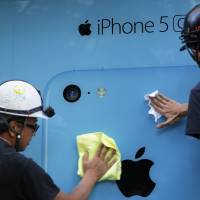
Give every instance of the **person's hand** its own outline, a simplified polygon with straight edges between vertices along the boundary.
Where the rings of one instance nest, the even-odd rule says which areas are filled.
[[[94,178],[96,182],[97,181],[111,168],[116,161],[116,159],[113,159],[113,158],[116,153],[117,152],[113,149],[109,148],[102,144],[101,144],[94,157],[90,160],[89,161],[89,157],[88,152],[85,153],[83,157],[83,169],[85,174],[90,172],[91,178]]]
[[[79,184],[75,187],[73,191],[67,194],[63,193],[64,192],[59,192],[54,200],[88,200],[89,195],[91,192],[96,183],[113,165],[117,160],[115,158],[116,151],[112,149],[107,147],[102,144],[92,159],[89,160],[89,156],[87,151],[83,157],[83,165],[84,175]]]
[[[162,128],[167,126],[170,125],[174,124],[179,121],[182,117],[186,115],[188,107],[187,104],[183,104],[179,103],[174,100],[167,97],[163,95],[158,93],[155,97],[149,97],[151,101],[151,104],[155,110],[165,117],[166,119],[165,121],[158,124],[157,125],[158,128]]]

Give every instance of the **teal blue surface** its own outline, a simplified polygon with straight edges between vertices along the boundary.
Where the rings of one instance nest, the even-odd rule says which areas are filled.
[[[199,152],[200,144],[198,140],[185,136],[185,119],[178,124],[169,128],[160,130],[156,129],[153,117],[147,114],[149,108],[144,100],[144,95],[157,89],[167,95],[181,102],[187,102],[190,88],[199,81],[200,70],[193,66],[194,62],[186,52],[180,52],[181,43],[179,39],[183,16],[195,5],[200,2],[196,0],[156,0],[152,1],[142,0],[98,0],[0,0],[0,81],[11,79],[22,79],[30,82],[41,90],[44,95],[46,105],[52,104],[55,108],[57,115],[48,122],[44,122],[42,127],[25,152],[29,156],[45,168],[64,191],[71,191],[80,179],[76,174],[77,166],[77,153],[75,139],[78,134],[95,131],[103,131],[115,139],[121,150],[123,159],[132,159],[139,148],[145,145],[146,151],[142,158],[150,159],[155,163],[152,167],[150,172],[152,180],[156,182],[155,190],[145,199],[160,200],[200,200],[200,161]],[[111,182],[99,183],[90,197],[94,200],[115,200],[126,199],[119,191],[115,183]],[[69,104],[62,97],[62,92],[65,87],[72,83],[79,85],[82,91],[82,96],[77,103]],[[78,26],[87,20],[91,23],[91,36],[81,36],[78,31]],[[108,24],[113,18],[113,23],[120,23],[120,33],[118,25],[104,29],[104,34],[99,34],[103,29],[98,30],[103,19]],[[96,93],[101,86],[107,90],[107,95],[101,99]],[[142,22],[128,34],[134,22]],[[143,198],[135,196],[130,198],[138,200]]]
[[[190,88],[196,84],[199,79],[200,71],[193,66],[188,67],[178,67],[125,69],[76,71],[66,72],[54,77],[47,85],[45,98],[46,104],[50,104],[56,109],[56,116],[45,123],[44,150],[44,155],[43,159],[45,168],[52,176],[57,184],[66,192],[71,190],[80,180],[77,174],[77,167],[78,155],[76,145],[76,136],[85,133],[99,131],[103,131],[107,134],[115,139],[122,154],[122,160],[127,159],[133,159],[136,152],[140,147],[146,146],[146,151],[142,158],[152,160],[154,164],[151,169],[150,174],[152,180],[156,183],[156,187],[150,195],[145,199],[152,200],[169,200],[173,199],[180,200],[198,200],[200,195],[200,161],[199,157],[200,147],[198,140],[185,135],[185,120],[175,126],[161,130],[156,128],[153,117],[147,114],[149,108],[147,104],[144,100],[144,95],[157,89],[180,102],[187,102]],[[94,200],[98,200],[102,199],[107,200],[115,199],[120,200],[126,199],[119,191],[115,182],[105,182],[97,185],[92,194],[90,199]],[[79,86],[82,92],[81,98],[76,102],[72,103],[66,102],[63,96],[63,91],[66,86],[71,84],[75,84]],[[96,90],[101,87],[106,88],[107,94],[103,97],[99,97]],[[134,196],[128,199],[142,199],[142,197]]]

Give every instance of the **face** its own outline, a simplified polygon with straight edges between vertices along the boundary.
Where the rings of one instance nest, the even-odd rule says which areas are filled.
[[[36,125],[37,119],[35,118],[27,118],[24,123],[25,124],[20,124],[23,126],[22,129],[20,143],[20,151],[26,150],[25,149],[30,142],[32,138],[32,136],[34,136],[38,128],[39,128],[37,124]]]
[[[192,58],[195,60],[199,67],[200,67],[200,51],[193,49],[189,49],[188,47],[188,51]]]
[[[200,65],[200,51],[193,49],[191,49],[191,52],[194,57],[192,58],[198,63],[196,64]]]

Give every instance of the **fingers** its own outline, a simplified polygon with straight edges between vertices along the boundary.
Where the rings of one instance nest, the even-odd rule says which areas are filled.
[[[163,128],[167,126],[168,124],[166,121],[158,124],[157,125],[156,127],[159,128]]]
[[[96,152],[95,156],[102,158],[100,159],[105,159],[105,157],[106,157],[108,153],[111,148],[110,148],[106,146],[105,146],[102,142]]]
[[[112,163],[114,162],[115,164],[115,160],[113,160],[110,164],[110,162],[116,154],[116,150],[108,147],[103,144],[101,144],[96,153],[95,156],[99,157],[99,158],[107,163],[109,163],[109,167],[111,163],[113,165]]]
[[[159,93],[158,94],[157,93],[155,97],[149,97],[153,103],[154,104],[160,107],[164,107],[170,100],[170,99],[163,95]]]
[[[162,104],[164,105],[168,103],[169,101],[170,100],[165,100],[167,99],[162,96],[163,95],[157,94],[155,98]]]
[[[113,161],[108,164],[108,169],[110,169],[117,161],[117,159],[114,159]]]
[[[101,153],[103,149],[104,145],[101,143],[98,148],[95,154],[95,156],[100,157]]]
[[[83,158],[83,162],[87,162],[89,159],[89,154],[87,150],[84,154]]]
[[[163,128],[171,124],[172,119],[167,119],[167,120],[163,122],[158,124],[157,127],[159,128]]]
[[[162,106],[158,104],[155,104],[153,101],[151,104],[157,112],[161,113],[162,115],[164,111],[164,110]]]
[[[103,148],[102,146],[99,156],[99,157],[106,162],[109,162],[113,157],[116,153],[116,151],[115,150],[104,145],[103,144]]]
[[[108,149],[104,144],[101,150],[99,158],[100,156],[101,159],[105,159],[105,157],[108,151]]]
[[[115,157],[116,153],[116,150],[111,148],[109,148],[109,151],[108,149],[107,153],[105,157],[105,160],[104,160],[107,164],[107,169],[109,169],[117,162],[117,158]]]
[[[172,106],[173,106],[172,102],[173,101],[164,96],[160,94],[158,94],[154,97],[150,97],[151,100],[150,105],[158,112],[163,115],[164,115],[169,112]]]
[[[169,98],[159,93],[155,96],[158,96],[159,99],[161,99],[166,102],[169,102],[171,100]]]
[[[177,116],[173,116],[175,117],[170,118],[165,121],[161,123],[157,124],[157,128],[163,128],[169,125],[171,125],[179,121],[180,119],[181,118]]]
[[[105,159],[105,160],[107,163],[111,161],[115,155],[116,153],[117,152],[113,149],[112,149],[108,151],[106,156]]]
[[[150,98],[151,100],[151,104],[154,108],[155,105],[156,107],[163,108],[165,103],[166,102],[164,102],[158,98],[156,97],[152,97]]]

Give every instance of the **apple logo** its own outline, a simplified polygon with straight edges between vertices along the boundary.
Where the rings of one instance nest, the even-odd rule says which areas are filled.
[[[121,191],[124,196],[129,197],[133,196],[134,195],[138,195],[143,197],[147,197],[153,190],[156,184],[152,181],[149,175],[150,169],[153,164],[155,164],[150,160],[146,159],[142,159],[137,161],[127,160],[123,160],[122,163],[122,170],[121,179],[117,181],[116,182],[120,191]],[[143,155],[145,151],[145,147],[141,147],[137,152],[135,156],[135,160],[139,158]]]
[[[87,19],[84,24],[80,24],[78,28],[80,35],[85,36],[83,35],[89,36],[91,33],[90,26],[91,26],[90,22],[89,24]]]

